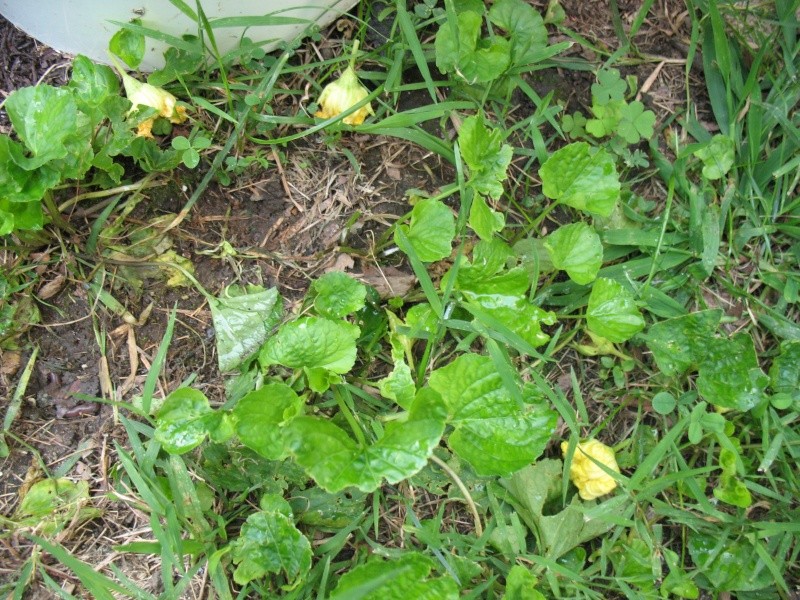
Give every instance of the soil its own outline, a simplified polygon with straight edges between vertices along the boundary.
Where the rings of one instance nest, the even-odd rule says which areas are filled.
[[[121,282],[138,274],[111,256],[111,249],[124,254],[137,229],[151,227],[154,219],[169,219],[182,209],[198,180],[197,172],[178,171],[172,181],[146,191],[119,231],[92,255],[86,253],[85,240],[103,205],[75,209],[69,220],[79,233],[37,249],[34,283],[30,290],[37,302],[42,319],[19,339],[20,350],[0,353],[0,404],[5,409],[19,385],[21,372],[36,347],[39,355],[9,440],[11,455],[0,463],[0,515],[12,516],[21,491],[45,471],[89,482],[92,498],[101,498],[108,491],[109,469],[115,463],[114,441],[124,444],[127,439],[111,400],[130,400],[139,395],[164,334],[170,311],[176,306],[177,322],[156,394],[165,395],[189,379],[215,403],[224,401],[224,380],[218,370],[210,312],[204,297],[191,287],[166,287],[163,279],[145,279],[139,286]],[[422,149],[397,140],[351,134],[328,146],[323,136],[312,137],[267,158],[270,168],[249,169],[229,186],[211,185],[183,222],[168,235],[176,254],[190,261],[201,285],[215,296],[232,283],[276,286],[290,304],[303,296],[310,279],[330,269],[346,270],[393,295],[403,295],[414,281],[409,267],[378,256],[376,245],[388,225],[408,210],[406,190],[421,189],[431,192],[455,178],[449,167]],[[688,21],[681,1],[657,0],[635,41],[640,51],[653,56],[652,61],[622,69],[642,82],[655,75],[643,98],[664,123],[685,101],[683,83]],[[90,564],[114,562],[127,574],[152,589],[158,577],[158,564],[113,553],[110,548],[147,529],[147,515],[109,500],[100,500],[102,515],[61,542]],[[70,60],[26,36],[0,17],[0,99],[16,88],[43,82],[59,85],[68,81]],[[563,1],[568,26],[599,46],[613,49],[618,43],[606,2]],[[530,82],[543,94],[555,87],[570,111],[588,109],[592,74],[560,68]],[[149,312],[142,323],[130,324],[104,306],[92,292],[88,283],[99,276],[107,289],[136,319]],[[15,537],[8,541],[11,559],[0,560],[0,582],[14,579],[28,553],[28,541]],[[18,255],[9,244],[1,249],[4,268],[10,269],[33,257]],[[626,28],[636,16],[640,3],[619,1],[620,17]],[[52,563],[50,575],[66,587],[78,583]],[[596,59],[577,45],[567,55]],[[9,133],[7,117],[0,110],[0,133]],[[330,36],[340,36],[348,27],[331,27]],[[664,191],[647,190],[656,201]],[[547,1],[532,2],[544,13]],[[702,84],[693,91],[702,99]]]

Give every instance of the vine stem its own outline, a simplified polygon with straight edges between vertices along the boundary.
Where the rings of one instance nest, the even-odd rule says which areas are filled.
[[[439,466],[454,482],[464,496],[465,501],[473,517],[475,525],[475,530],[478,537],[483,536],[483,529],[477,508],[470,494],[465,485],[456,472],[452,470],[449,466],[435,455],[431,455],[430,460]]]

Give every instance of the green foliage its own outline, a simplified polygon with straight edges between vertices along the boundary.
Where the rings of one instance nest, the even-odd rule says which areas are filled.
[[[631,293],[619,283],[613,280],[605,278],[598,278],[594,284],[589,298],[586,318],[589,329],[611,342],[618,343],[626,341],[644,328],[645,323]]]
[[[571,279],[579,284],[587,284],[592,282],[596,277],[602,264],[603,250],[600,238],[594,230],[583,222],[562,226],[545,238],[544,244],[556,269],[565,270]]]
[[[305,317],[283,325],[274,336],[269,338],[259,354],[259,361],[264,368],[275,364],[293,367],[303,367],[313,369],[325,369],[339,374],[348,372],[354,365],[356,357],[356,341],[360,334],[359,327],[343,321],[335,321],[319,317]]]
[[[645,110],[643,103],[637,100],[629,103],[625,100],[625,93],[628,87],[625,81],[621,79],[619,72],[614,69],[604,69],[597,73],[597,82],[592,85],[592,99],[593,103],[591,108],[594,118],[587,120],[585,124],[586,131],[596,138],[612,137],[616,136],[629,145],[637,144],[642,140],[649,140],[653,136],[656,114],[649,110]]]
[[[489,82],[497,78],[509,67],[511,59],[511,46],[508,40],[495,35],[490,39],[484,39],[480,37],[483,20],[480,14],[468,10],[457,14],[455,23],[445,22],[438,31],[435,44],[436,54],[436,65],[442,73],[452,73],[457,75],[469,84]]]
[[[312,289],[316,294],[314,301],[315,310],[321,315],[333,319],[345,317],[363,308],[365,304],[367,292],[366,287],[342,272],[332,272],[324,275],[313,282]]]
[[[702,175],[709,180],[721,179],[733,166],[735,157],[733,140],[726,136],[718,134],[712,137],[702,148],[695,150],[693,154],[703,162]]]
[[[451,210],[441,201],[433,199],[426,199],[418,201],[411,212],[411,218],[408,226],[404,225],[399,226],[405,234],[415,253],[423,262],[432,262],[440,260],[450,255],[452,246],[452,241],[455,236],[455,220]],[[401,243],[395,233],[395,242],[402,247]]]
[[[612,157],[601,148],[590,148],[589,143],[577,142],[566,146],[553,153],[538,171],[543,183],[543,192],[547,197],[577,209],[607,217],[611,215],[620,196],[620,183]]]

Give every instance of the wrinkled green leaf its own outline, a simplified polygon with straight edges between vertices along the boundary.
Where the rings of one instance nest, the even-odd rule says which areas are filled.
[[[283,325],[276,334],[268,340],[260,352],[259,360],[263,368],[276,364],[297,368],[323,368],[339,374],[348,372],[353,366],[356,356],[356,341],[360,334],[359,327],[343,321],[336,321],[315,317],[304,317]]]
[[[498,36],[479,41],[483,18],[479,14],[468,10],[457,15],[457,37],[454,37],[450,24],[446,21],[440,26],[435,42],[436,64],[441,73],[454,73],[470,84],[488,82],[498,78],[506,71],[510,63],[511,45],[507,40]]]
[[[542,401],[519,403],[507,389],[491,358],[474,354],[464,354],[445,367],[435,370],[429,378],[430,386],[441,394],[447,406],[450,424],[456,429],[449,435],[448,444],[455,453],[470,463],[479,475],[507,475],[532,462],[542,453],[554,430],[557,414]]]
[[[404,360],[400,359],[394,361],[394,367],[391,373],[386,377],[378,381],[378,388],[382,396],[395,402],[404,409],[408,409],[413,401],[416,393],[416,386],[412,374],[411,369]]]
[[[390,560],[376,557],[364,564],[358,566],[342,576],[330,596],[330,600],[349,600],[354,597],[363,600],[458,600],[459,592],[456,583],[448,577],[433,578],[429,577],[435,565],[434,560],[415,552],[408,552]]]
[[[613,280],[605,278],[598,278],[594,283],[589,299],[586,316],[588,328],[593,332],[614,343],[620,343],[629,339],[644,328],[644,320],[637,306],[631,293],[619,283]]]
[[[311,546],[308,540],[296,527],[291,517],[291,509],[282,497],[275,497],[273,502],[267,501],[266,506],[273,505],[274,510],[258,512],[249,516],[238,537],[231,544],[233,562],[238,565],[234,573],[234,579],[238,585],[242,585],[271,573],[284,572],[290,581],[294,581],[304,576],[310,570],[312,554]]]
[[[584,510],[593,506],[595,502],[581,502],[576,494],[571,503],[558,513],[543,515],[545,503],[552,498],[560,496],[562,472],[563,468],[561,460],[543,459],[517,472],[509,478],[500,480],[500,484],[509,492],[511,498],[506,498],[514,507],[522,519],[537,539],[537,552],[553,559],[558,558],[577,546],[603,534],[613,527],[613,521],[597,517],[593,518],[585,517]]]
[[[283,305],[276,288],[265,289],[255,286],[244,289],[238,286],[228,286],[219,298],[209,302],[215,331],[219,366],[221,372],[233,370],[256,352],[282,318]]]
[[[96,64],[83,55],[78,55],[72,62],[72,73],[69,87],[74,93],[80,109],[89,114],[95,109],[99,108],[108,98],[119,94],[119,82],[113,70],[109,66]]]
[[[705,581],[697,580],[699,587],[717,592],[732,591],[752,591],[762,589],[774,583],[772,575],[751,544],[744,540],[730,541],[715,535],[696,533],[690,533],[688,549],[694,563],[702,574]]]
[[[708,341],[706,353],[700,366],[697,387],[699,393],[708,402],[719,407],[746,411],[759,405],[765,398],[764,391],[770,381],[759,367],[752,338],[748,334],[740,333],[730,338],[713,338]]]
[[[586,142],[576,142],[562,148],[549,157],[539,171],[539,175],[543,183],[543,193],[548,197],[577,209],[607,217],[610,216],[620,195],[620,184],[612,156],[603,149],[592,149]]]
[[[511,52],[511,63],[515,66],[523,66],[536,61],[541,52],[547,45],[547,31],[542,18],[538,11],[522,0],[499,0],[494,3],[489,11],[489,17],[490,21],[510,34]]]
[[[33,170],[52,160],[65,158],[68,154],[67,139],[78,132],[78,112],[75,100],[69,90],[42,84],[35,87],[25,87],[11,93],[6,100],[4,106],[16,133],[34,156],[29,159],[19,156],[14,157],[15,161],[26,170]]]
[[[649,328],[646,337],[646,341],[661,372],[670,377],[676,377],[691,369],[698,368],[706,354],[710,340],[712,339],[722,316],[722,310],[714,309],[689,314],[656,323]]]
[[[448,257],[451,253],[452,241],[455,236],[455,219],[450,208],[438,200],[426,199],[418,202],[412,210],[410,224],[407,226],[399,224],[421,261],[432,262]],[[395,244],[401,244],[395,234]]]
[[[101,515],[100,510],[86,506],[90,499],[89,488],[87,481],[74,482],[67,478],[48,478],[36,482],[27,490],[14,514],[15,525],[21,527],[34,527],[46,535],[54,533],[70,523],[79,524]]]
[[[735,149],[733,140],[729,137],[721,134],[717,134],[704,146],[694,152],[695,156],[701,159],[703,165],[702,174],[706,179],[713,180],[722,178],[730,169],[733,166],[735,158]]]
[[[362,284],[343,272],[331,272],[323,275],[312,283],[312,289],[316,295],[314,299],[314,306],[317,312],[322,316],[334,319],[341,318],[353,313],[364,307],[366,299],[366,287]]]
[[[232,435],[233,431],[229,416],[211,409],[207,398],[201,391],[184,387],[176,390],[168,395],[156,416],[157,424],[154,437],[170,454],[183,454],[198,446],[208,434],[216,441],[224,441]]]
[[[769,373],[772,390],[776,393],[782,393],[798,395],[800,388],[800,341],[796,340],[786,340],[781,343],[781,352],[773,361]]]
[[[582,222],[578,222],[568,225],[562,226],[545,238],[544,245],[548,252],[555,268],[566,271],[570,278],[578,284],[587,284],[593,282],[602,264],[603,254],[603,248],[599,236],[590,226]]]
[[[335,493],[349,486],[354,486],[365,492],[372,492],[380,486],[384,478],[391,483],[396,483],[413,475],[423,468],[434,449],[438,444],[444,431],[446,411],[443,401],[435,391],[423,387],[417,394],[416,398],[404,420],[393,420],[386,425],[384,435],[373,444],[362,448],[342,429],[327,419],[305,416],[296,418],[286,426],[286,443],[296,460],[323,489]]]
[[[232,413],[236,420],[235,430],[238,437],[243,444],[270,460],[279,460],[285,457],[285,450],[283,438],[283,425],[301,413],[304,405],[303,400],[288,385],[281,383],[271,383],[249,393],[239,400]]]
[[[511,160],[513,152],[511,146],[503,143],[504,133],[501,129],[487,127],[481,114],[465,119],[459,132],[459,147],[465,162],[469,168],[470,176],[469,182],[479,194],[489,196],[495,199],[500,198],[503,192],[503,183],[507,177],[507,170]],[[473,208],[479,199],[475,198],[473,202]],[[492,235],[487,235],[481,239],[489,239]],[[470,224],[472,224],[472,211],[470,217]],[[498,215],[494,219],[502,216]]]
[[[289,502],[300,523],[316,528],[321,528],[333,530],[344,528],[363,517],[365,513],[365,503],[367,495],[352,488],[333,494],[327,492],[318,487],[311,487],[304,490],[294,490]]]

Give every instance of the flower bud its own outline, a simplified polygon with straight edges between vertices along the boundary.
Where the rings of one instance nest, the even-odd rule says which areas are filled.
[[[365,86],[361,85],[355,72],[352,67],[348,67],[342,74],[340,78],[328,84],[323,90],[318,101],[320,109],[314,116],[326,119],[334,117],[346,111],[367,97],[369,93]],[[344,118],[343,123],[350,125],[361,125],[368,115],[375,115],[371,105],[368,103]]]
[[[591,440],[578,444],[573,456],[570,468],[570,478],[578,489],[580,497],[585,500],[592,500],[609,493],[615,489],[617,485],[616,480],[599,467],[592,459],[602,464],[610,470],[619,473],[620,469],[616,461],[614,452],[611,448],[596,440]],[[568,448],[568,442],[563,442],[561,446],[562,452],[566,455]]]

